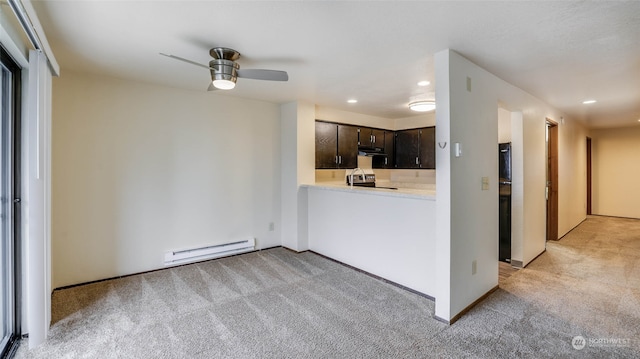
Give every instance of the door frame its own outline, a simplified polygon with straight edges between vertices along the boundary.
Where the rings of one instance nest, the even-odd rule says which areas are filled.
[[[547,134],[547,177],[546,187],[547,197],[546,206],[547,212],[546,229],[546,240],[558,240],[558,154],[558,123],[548,118],[547,117],[545,123]]]
[[[9,90],[10,101],[5,103],[6,98],[2,97],[3,105],[10,109],[7,119],[3,116],[1,125],[4,132],[2,140],[9,142],[3,150],[7,152],[8,167],[1,171],[7,171],[7,176],[9,181],[6,196],[3,200],[8,202],[6,216],[11,220],[6,223],[10,228],[9,238],[2,238],[9,241],[1,244],[7,252],[3,254],[2,265],[7,272],[8,277],[3,279],[5,287],[3,293],[6,308],[1,308],[5,313],[7,322],[2,324],[9,331],[6,343],[0,350],[0,357],[12,357],[17,349],[22,331],[22,306],[22,250],[21,246],[22,240],[21,193],[22,173],[21,150],[22,108],[22,69],[6,49],[0,45],[0,60],[2,64],[11,74],[11,83],[2,83],[3,90]],[[6,84],[10,88],[3,88]]]

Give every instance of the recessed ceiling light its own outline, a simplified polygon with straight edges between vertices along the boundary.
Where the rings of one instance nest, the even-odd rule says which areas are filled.
[[[583,101],[583,104],[591,104],[596,103],[596,100],[587,100]]]
[[[419,82],[416,84],[419,86],[425,87],[423,86],[427,86],[431,83],[428,81],[424,80]]]
[[[353,104],[358,102],[358,100],[356,99],[350,99],[348,100],[347,101],[347,102]]]

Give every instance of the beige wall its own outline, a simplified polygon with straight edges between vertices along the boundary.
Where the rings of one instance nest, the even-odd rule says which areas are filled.
[[[256,238],[260,248],[280,245],[280,110],[278,105],[223,96],[211,93],[161,87],[104,77],[76,74],[65,70],[64,76],[54,80],[53,117],[53,204],[52,232],[53,286],[57,287],[120,275],[163,268],[163,252],[228,242],[249,236]],[[269,231],[269,222],[274,222],[275,231]]]
[[[600,215],[640,218],[640,186],[638,185],[640,176],[640,125],[631,127],[596,130],[591,131],[592,143],[592,213]]]
[[[560,119],[559,123],[558,138],[558,178],[559,182],[558,203],[558,232],[559,238],[565,235],[582,221],[586,218],[586,141],[588,134],[588,130],[580,124],[575,122]]]

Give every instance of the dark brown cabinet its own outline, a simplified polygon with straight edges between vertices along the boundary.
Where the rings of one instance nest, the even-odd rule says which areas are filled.
[[[435,156],[435,127],[428,127],[421,129],[420,137],[420,168],[431,169],[436,169]]]
[[[358,140],[358,128],[355,126],[345,125],[319,121],[316,121],[315,126],[316,160],[316,169],[323,169],[348,168],[353,168],[357,167]]]
[[[406,169],[419,168],[420,144],[420,136],[419,129],[413,129],[411,130],[402,130],[396,132],[395,141],[395,167],[397,168]]]
[[[412,169],[416,168],[429,169],[435,169],[435,127],[427,127],[423,128],[397,131],[395,139],[395,168]]]
[[[384,144],[383,151],[385,155],[379,155],[373,156],[372,165],[373,168],[395,168],[395,131],[383,131],[384,137]]]
[[[386,130],[320,121],[315,121],[316,169],[357,168],[359,150],[367,152],[372,158],[372,168],[426,169],[435,169],[435,127],[429,127],[396,131]]]
[[[385,130],[363,127],[359,127],[359,139],[358,143],[360,147],[368,148],[372,149],[376,148],[382,150],[384,149],[385,145]]]

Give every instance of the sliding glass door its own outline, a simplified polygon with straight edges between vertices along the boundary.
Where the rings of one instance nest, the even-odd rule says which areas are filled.
[[[19,248],[18,244],[20,203],[19,195],[20,187],[19,153],[20,83],[20,69],[7,53],[0,46],[0,99],[1,103],[0,118],[0,261],[0,333],[1,337],[0,348],[0,356],[4,357],[13,349],[20,331],[18,318],[19,278],[18,262],[19,254]]]

